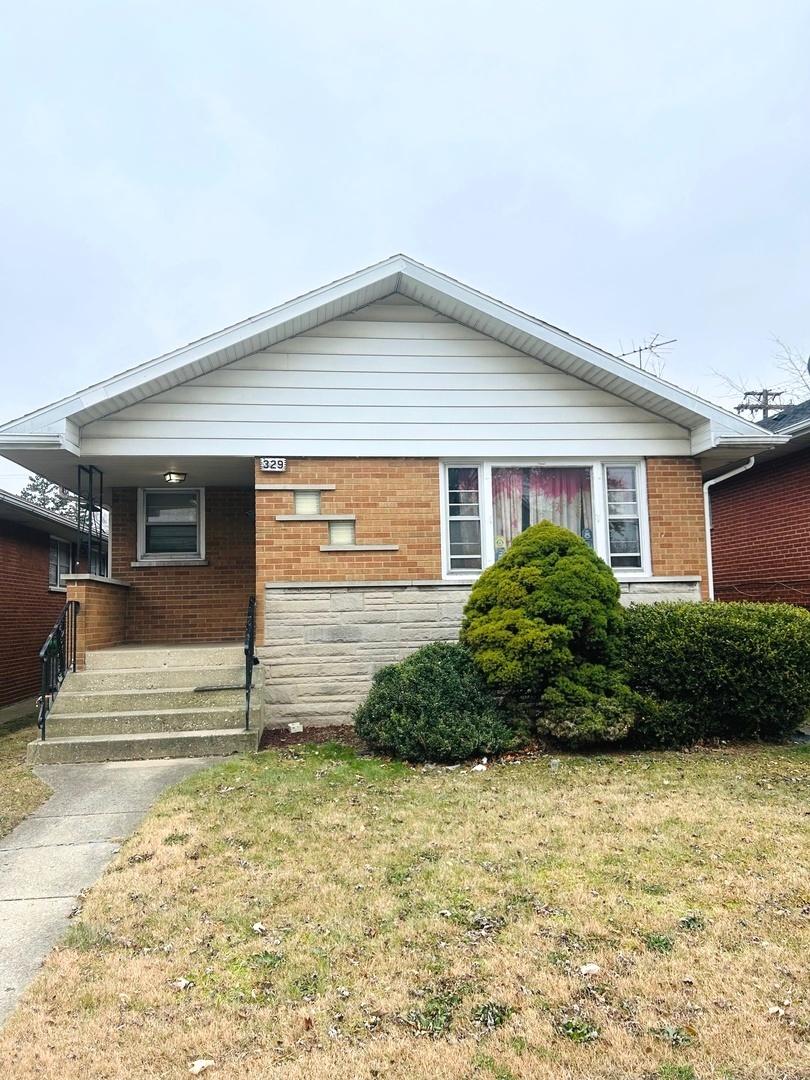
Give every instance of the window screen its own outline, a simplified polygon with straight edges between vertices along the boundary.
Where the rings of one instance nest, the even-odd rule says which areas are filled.
[[[641,543],[637,475],[637,469],[633,466],[606,466],[606,473],[610,562],[613,569],[638,569],[642,567]]]
[[[448,529],[449,567],[451,571],[480,570],[482,566],[480,502],[479,497],[479,470],[477,466],[449,467],[447,471],[448,487]]]
[[[199,491],[146,491],[144,495],[144,554],[149,555],[196,555],[200,554],[199,537]]]

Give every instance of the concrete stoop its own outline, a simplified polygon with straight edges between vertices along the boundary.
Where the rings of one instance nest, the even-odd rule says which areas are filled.
[[[241,645],[125,647],[88,652],[86,670],[68,675],[47,719],[46,739],[28,744],[28,762],[46,764],[218,756],[258,749],[261,733],[262,675],[260,666],[255,669],[251,706],[251,731],[244,731],[244,656]]]

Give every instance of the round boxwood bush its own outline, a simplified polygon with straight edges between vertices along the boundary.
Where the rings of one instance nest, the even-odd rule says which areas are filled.
[[[807,718],[810,707],[810,611],[787,604],[715,603],[665,603],[633,606],[624,613],[623,650],[628,681],[646,700],[640,711],[635,734],[636,740],[648,745],[681,745],[703,739],[747,739],[780,740],[793,732]]]
[[[498,753],[515,743],[515,731],[503,715],[498,703],[466,648],[458,644],[437,642],[424,646],[399,663],[383,668],[375,675],[369,695],[353,716],[357,734],[373,749],[410,761],[460,762],[475,755]]]
[[[544,708],[543,696],[561,676],[577,684],[581,665],[613,667],[616,660],[616,647],[621,620],[618,584],[611,570],[579,536],[546,520],[523,531],[502,557],[477,578],[465,609],[461,636],[490,685],[507,701],[511,708],[536,720]]]

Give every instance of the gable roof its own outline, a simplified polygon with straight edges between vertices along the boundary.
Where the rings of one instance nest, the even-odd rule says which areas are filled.
[[[123,372],[15,420],[0,425],[0,451],[62,449],[79,454],[80,427],[337,318],[397,292],[498,341],[687,428],[692,434],[692,453],[699,454],[717,447],[754,448],[777,445],[785,439],[557,328],[479,292],[400,253],[346,277]]]

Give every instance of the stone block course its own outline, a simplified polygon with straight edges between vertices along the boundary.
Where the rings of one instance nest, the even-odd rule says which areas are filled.
[[[401,659],[429,640],[455,640],[470,586],[440,583],[435,586],[359,587],[334,586],[329,592],[267,588],[266,595],[267,631],[265,644],[259,650],[266,672],[266,723],[283,724],[297,718],[308,724],[350,722],[354,710],[365,697],[376,669]],[[309,602],[313,607],[302,642],[299,622]],[[328,611],[324,609],[324,597],[328,598]],[[285,608],[292,608],[289,620]]]
[[[265,722],[272,727],[299,720],[306,724],[349,723],[356,708],[366,696],[376,670],[397,661],[431,640],[456,640],[471,585],[440,582],[435,585],[384,587],[359,583],[351,585],[335,584],[330,591],[291,587],[266,589],[267,636],[259,652],[265,672]],[[622,603],[651,602],[662,599],[700,599],[698,581],[654,582],[622,584]]]

